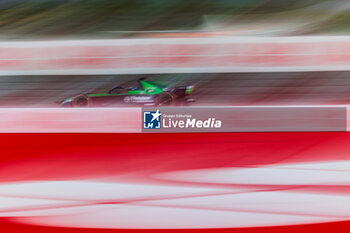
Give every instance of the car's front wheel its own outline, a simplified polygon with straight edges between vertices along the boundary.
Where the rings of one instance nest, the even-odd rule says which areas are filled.
[[[89,103],[89,100],[87,96],[85,95],[79,95],[75,97],[72,101],[72,107],[88,107]]]
[[[156,99],[156,102],[157,106],[172,106],[174,103],[174,98],[171,94],[167,92],[162,92],[164,93],[159,94]]]

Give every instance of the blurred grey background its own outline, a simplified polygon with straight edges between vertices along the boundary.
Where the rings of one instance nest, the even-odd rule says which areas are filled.
[[[150,37],[196,37],[219,36],[288,36],[311,35],[348,35],[350,31],[350,2],[343,0],[298,0],[292,1],[276,0],[133,0],[0,0],[0,41],[67,39],[131,38]],[[289,73],[241,73],[149,75],[151,80],[162,82],[173,86],[195,84],[196,105],[245,105],[312,104],[348,104],[350,100],[350,72],[291,72]],[[116,84],[130,85],[142,75],[97,75],[93,76],[0,76],[0,107],[46,107],[57,106],[56,102],[81,93],[90,92],[104,92]]]
[[[193,33],[229,35],[279,36],[284,35],[349,34],[350,12],[350,2],[345,0],[297,0],[291,1],[277,0],[146,0],[16,0],[0,0],[0,39],[25,39],[72,38],[114,38],[159,36],[164,37],[193,36]]]

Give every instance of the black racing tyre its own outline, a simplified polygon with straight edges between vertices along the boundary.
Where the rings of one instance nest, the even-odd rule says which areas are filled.
[[[164,92],[160,94],[159,94],[156,99],[157,106],[170,106],[174,105],[174,99],[173,95],[172,95],[168,92]]]
[[[89,100],[87,96],[85,95],[79,95],[75,97],[72,102],[72,107],[88,107],[89,104]]]

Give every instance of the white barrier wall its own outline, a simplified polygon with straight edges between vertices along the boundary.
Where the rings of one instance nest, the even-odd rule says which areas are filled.
[[[141,108],[116,108],[112,109],[102,108],[95,109],[85,108],[0,108],[0,133],[84,133],[128,133],[141,132]]]
[[[207,72],[253,72],[296,71],[350,70],[350,37],[328,37],[246,37],[191,38],[173,39],[134,39],[100,40],[50,41],[20,42],[0,42],[0,75],[40,75],[75,74],[123,74]]]
[[[143,129],[142,108],[0,108],[0,133],[139,133],[144,132],[148,133],[181,132],[258,132],[318,132],[333,131],[344,132],[350,130],[349,125],[350,119],[349,115],[350,111],[348,106],[335,106],[269,106],[223,107],[205,108],[201,107],[179,108],[159,108],[162,118],[167,121],[165,114],[170,112],[184,115],[182,116],[191,115],[190,120],[197,119],[198,112],[202,115],[204,119],[214,118],[221,121],[220,128],[208,128],[202,127],[198,128],[184,127],[180,128],[166,129],[164,126],[159,129]],[[183,117],[178,118],[172,118],[172,121],[186,119]]]

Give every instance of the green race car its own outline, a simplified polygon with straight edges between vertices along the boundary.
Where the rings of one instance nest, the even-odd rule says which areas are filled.
[[[148,81],[144,78],[142,78],[137,81],[137,86],[126,88],[119,86],[115,86],[106,93],[95,93],[81,94],[67,99],[61,102],[61,107],[104,107],[123,106],[127,105],[134,106],[164,106],[183,105],[194,101],[194,99],[190,97],[194,90],[194,86],[178,87],[168,88],[166,85],[154,82]]]

